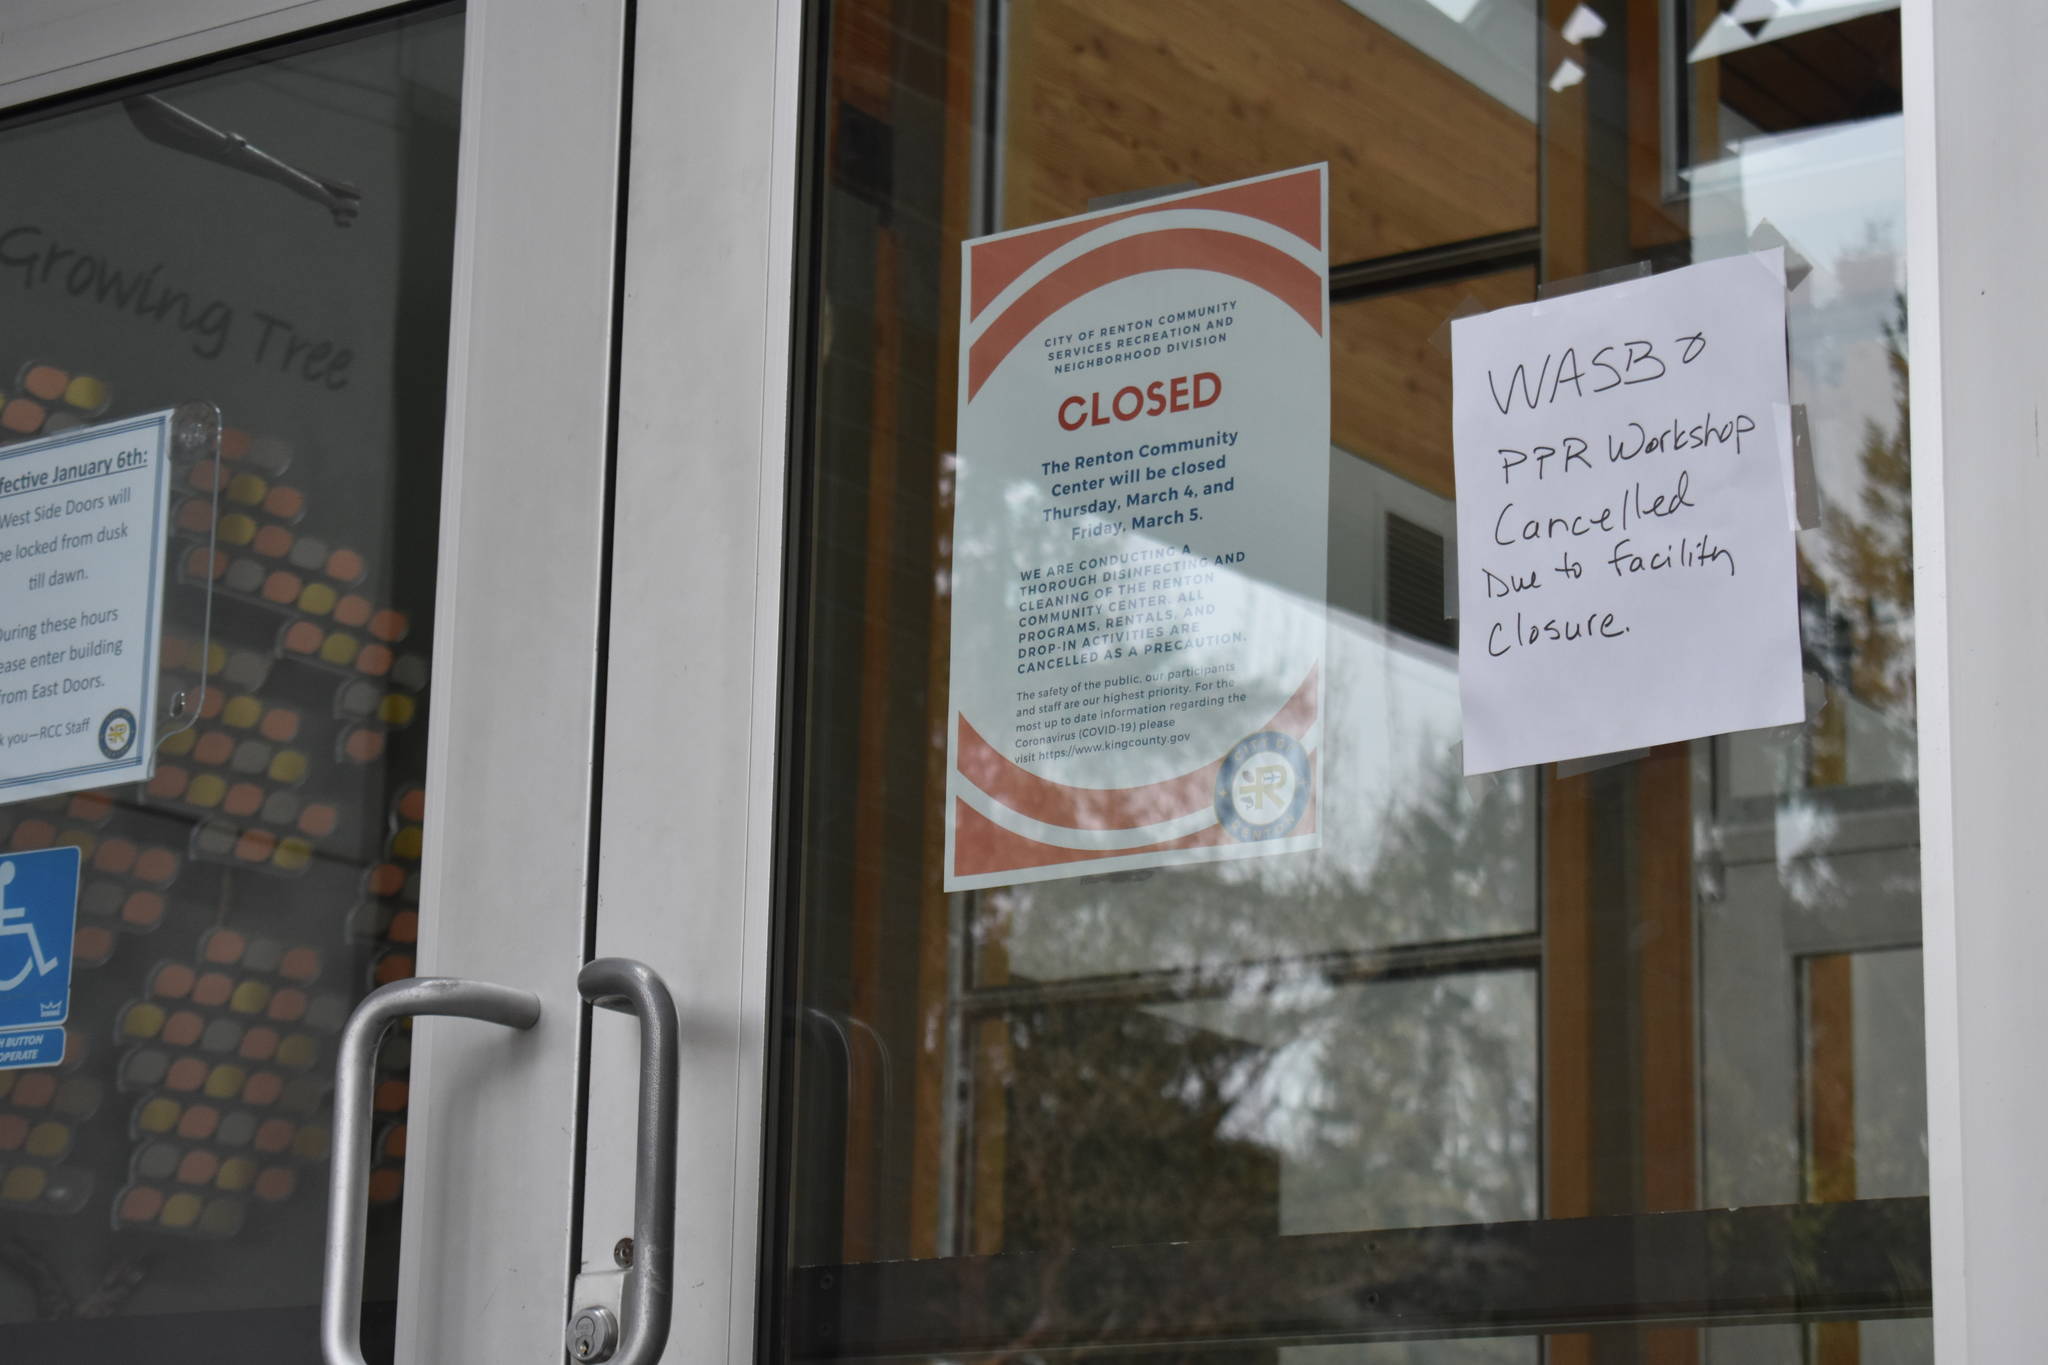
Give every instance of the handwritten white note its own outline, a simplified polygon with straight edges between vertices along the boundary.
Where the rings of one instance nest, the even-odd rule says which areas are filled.
[[[1801,720],[1803,713],[1791,483],[1782,250],[1773,249],[1453,322],[1455,463],[1459,536],[1460,666],[1466,772],[1479,773]]]

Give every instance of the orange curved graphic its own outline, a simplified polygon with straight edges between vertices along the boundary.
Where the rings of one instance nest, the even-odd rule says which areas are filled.
[[[988,744],[962,712],[956,716],[958,736],[956,766],[961,775],[999,804],[1042,824],[1071,829],[1104,830],[1141,828],[1185,815],[1210,804],[1222,758],[1190,772],[1151,784],[1119,789],[1077,787],[1059,783],[1027,771]],[[1280,731],[1301,739],[1315,723],[1319,664],[1311,669],[1294,694],[1259,731]]]
[[[955,805],[955,874],[964,877],[1218,845],[1231,841],[1221,824],[1211,825],[1190,835],[1133,848],[1096,850],[1067,848],[1040,842],[1004,829],[956,798]],[[1311,835],[1318,831],[1319,804],[1313,797],[1302,819],[1288,837]],[[1311,755],[1310,764],[1312,773],[1319,759]]]
[[[968,397],[972,398],[1001,361],[1038,325],[1073,300],[1115,281],[1153,271],[1176,269],[1206,270],[1239,278],[1274,295],[1295,310],[1320,335],[1323,329],[1324,282],[1318,272],[1279,249],[1255,239],[1217,230],[1182,228],[1109,242],[1066,263],[1024,292],[969,346]]]
[[[1134,207],[1124,211],[1059,223],[972,245],[972,283],[970,318],[978,317],[1004,288],[1052,251],[1096,228],[1143,214],[1182,210],[1226,211],[1265,221],[1317,248],[1323,246],[1320,171],[1312,169]]]

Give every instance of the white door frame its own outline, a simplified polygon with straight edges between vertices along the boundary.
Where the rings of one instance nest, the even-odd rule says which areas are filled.
[[[526,1044],[423,1027],[417,1065],[400,1360],[556,1361],[566,1301],[577,1030],[572,968],[584,955],[587,832],[577,817],[556,849],[511,833],[589,805],[612,314],[622,0],[565,13],[547,0],[471,0],[436,691],[463,704],[435,708],[424,970],[489,977],[543,993],[550,1015]],[[783,564],[784,478],[802,14],[801,0],[707,0],[638,8],[627,239],[610,634],[621,661],[606,689],[598,949],[648,959],[677,993],[685,1040],[674,1359],[753,1356]],[[1941,1363],[2023,1358],[2036,1338],[2032,1284],[2048,1255],[2048,1175],[2033,1154],[2048,1102],[2029,1065],[2047,1028],[2048,918],[2038,910],[2036,773],[2048,771],[2038,680],[2048,675],[2044,597],[2023,567],[2040,538],[2030,513],[2048,487],[2036,422],[2048,289],[2031,226],[2048,218],[2048,182],[2026,173],[2024,130],[2048,125],[2048,96],[2024,65],[2048,39],[2048,12],[1995,0],[1940,0],[1904,0],[1922,827],[1936,1334]],[[0,21],[0,109],[368,12],[374,0],[19,0]],[[633,1034],[606,1021],[595,1034],[581,1264],[599,1271],[629,1219]],[[508,461],[560,475],[562,451],[590,452],[590,478],[551,478],[543,498],[504,476]],[[555,621],[557,649],[530,660],[524,631]],[[515,1165],[533,1181],[507,1200],[500,1180]]]
[[[391,7],[390,0],[9,0],[0,11],[0,109],[215,55]]]
[[[636,24],[610,640],[605,712],[597,952],[641,958],[662,974],[675,994],[683,1030],[674,1320],[666,1360],[751,1362],[757,1269],[782,617],[786,450],[803,8],[800,0],[694,0],[690,5],[640,4]],[[604,1275],[616,1240],[630,1229],[635,1037],[630,1020],[602,1014],[593,1027],[581,1268]]]
[[[2042,540],[2037,511],[2048,494],[2041,428],[2043,372],[2048,368],[2048,270],[2042,266],[2037,227],[2048,215],[2038,130],[2048,123],[2048,92],[2028,74],[2030,57],[2048,43],[2048,9],[1992,0],[1904,0],[1913,470],[1931,1198],[1937,1356],[1942,1365],[2027,1359],[2039,1354],[2039,1274],[2048,1261],[2048,1173],[2039,1156],[2048,1098],[2038,1066],[2048,1029],[2048,915],[2042,912],[2042,790],[2048,755],[2041,680],[2048,677],[2048,603],[2035,568]]]
[[[754,1355],[764,1074],[781,616],[794,188],[797,181],[803,4],[781,0],[771,50],[765,7],[727,0],[692,15],[641,14],[621,436],[619,546],[669,530],[662,554],[614,562],[613,640],[632,640],[633,660],[609,681],[600,944],[653,961],[677,988],[686,1019],[685,1120],[676,1348],[742,1365]],[[2024,1358],[2039,1336],[2031,1286],[2048,1259],[2048,1175],[2034,1151],[2048,1124],[2048,1086],[2032,1084],[2030,1062],[2048,1028],[2048,995],[2034,978],[2048,957],[2048,916],[2038,910],[2038,773],[2048,772],[2048,728],[2038,697],[2048,665],[2048,600],[2024,566],[2041,537],[2031,509],[2048,503],[2048,464],[2040,461],[2037,391],[2048,349],[2048,273],[2037,264],[2036,224],[2048,219],[2048,180],[2027,174],[2012,130],[2048,126],[2048,91],[2026,74],[2030,54],[2048,45],[2048,11],[1970,0],[1934,0],[1904,0],[1919,691],[1923,902],[1937,1348],[1941,1365]],[[592,1069],[593,1117],[582,1265],[597,1271],[628,1214],[623,1181],[631,1037],[600,1032]],[[710,716],[688,744],[695,773],[676,770],[660,736]],[[727,377],[721,394],[661,380],[700,371]],[[687,145],[678,128],[718,127],[715,145]],[[692,271],[703,260],[731,268],[716,282]],[[1944,444],[1978,455],[1958,466],[1944,461]],[[718,326],[675,325],[695,309]]]
[[[449,1020],[422,1024],[415,1052],[397,1342],[398,1365],[555,1365],[563,1359],[576,1172],[583,1007],[575,985],[587,943],[616,288],[615,264],[626,0],[469,0],[466,40],[435,670],[441,703],[433,712],[420,972],[492,981],[540,994],[545,1012],[527,1045]]]
[[[616,282],[614,275],[627,0],[469,0],[466,15],[452,323],[433,669],[420,972],[491,980],[540,995],[543,1019],[525,1036],[451,1020],[423,1021],[415,1034],[398,1329],[400,1362],[555,1365],[563,1359],[577,1156],[583,1006],[574,984],[587,944]],[[358,0],[13,0],[0,18],[0,109],[268,41],[389,7]]]
[[[600,946],[651,960],[676,988],[685,1016],[685,1114],[675,1350],[743,1365],[754,1354],[764,1075],[783,563],[784,479],[803,4],[722,0],[685,17],[665,8],[640,14],[636,93],[612,637],[633,651],[609,679]],[[1934,0],[1904,0],[1913,372],[1922,849],[1937,1346],[1941,1365],[2023,1358],[2039,1336],[2031,1285],[2048,1258],[2048,1177],[2033,1149],[2048,1124],[2048,1086],[2032,1085],[2029,1061],[2048,1031],[2048,994],[2033,977],[2048,957],[2048,916],[2039,912],[2035,773],[2048,772],[2048,730],[2037,695],[2048,670],[2048,600],[2021,566],[2040,539],[2030,509],[2048,501],[2048,466],[2038,461],[2038,378],[2048,357],[2048,273],[2036,265],[2035,224],[2048,219],[2048,181],[2025,173],[2011,129],[2048,126],[2048,92],[2026,75],[2028,55],[2048,45],[2048,10],[2021,13],[2001,0],[1942,0],[1937,34]],[[627,1216],[631,1038],[598,1033],[582,1265],[600,1271]],[[689,768],[677,769],[667,736],[680,729]],[[1981,454],[1958,467],[1943,460],[1944,444]],[[723,376],[716,393],[694,382],[698,373]],[[716,128],[702,144],[681,130]]]

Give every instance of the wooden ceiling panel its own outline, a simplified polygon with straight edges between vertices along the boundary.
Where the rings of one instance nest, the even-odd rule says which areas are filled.
[[[1331,305],[1333,444],[1446,498],[1453,493],[1451,430],[1451,367],[1449,354],[1431,341],[1455,311],[1487,310],[1532,300],[1536,284],[1534,271],[1526,269]]]
[[[1005,226],[1023,226],[1080,213],[1099,195],[1192,181],[1207,186],[1326,159],[1331,165],[1331,260],[1341,264],[1536,224],[1538,135],[1533,124],[1338,0],[1147,0],[1016,0],[1010,10],[1003,178]]]

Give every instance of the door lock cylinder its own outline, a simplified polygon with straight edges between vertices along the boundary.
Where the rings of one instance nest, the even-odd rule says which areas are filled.
[[[617,1319],[610,1309],[602,1306],[590,1306],[578,1310],[570,1322],[567,1331],[567,1350],[571,1359],[581,1365],[594,1365],[609,1360],[617,1349],[619,1334]]]

